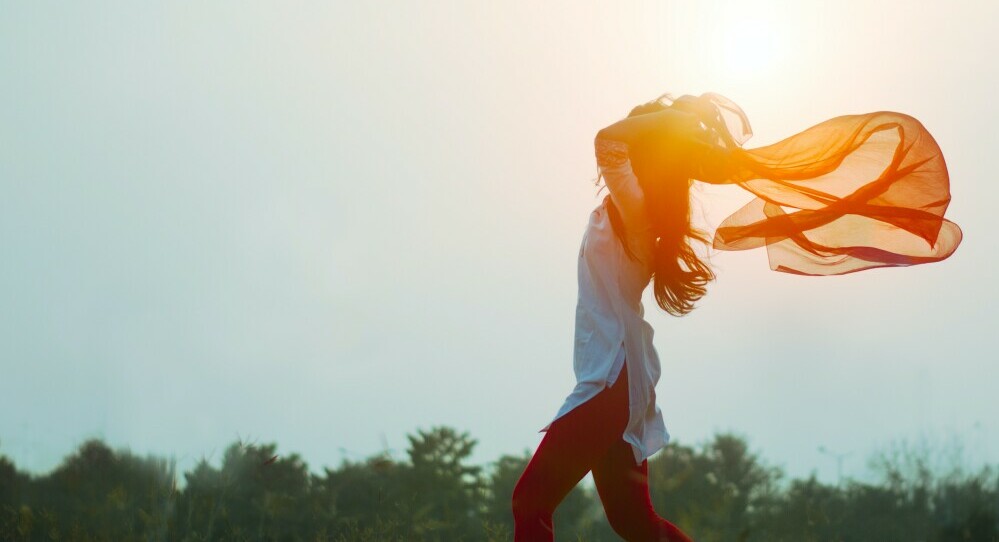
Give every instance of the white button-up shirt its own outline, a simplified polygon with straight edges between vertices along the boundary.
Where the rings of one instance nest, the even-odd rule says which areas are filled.
[[[626,143],[598,138],[595,142],[597,162],[613,202],[619,211],[624,224],[629,247],[637,259],[630,258],[612,228],[605,200],[591,213],[579,253],[578,266],[578,285],[574,353],[574,368],[577,384],[552,421],[595,396],[615,381],[622,363],[627,364],[629,391],[629,421],[622,438],[631,445],[637,465],[666,445],[670,439],[660,410],[656,404],[655,387],[660,375],[660,362],[653,344],[653,328],[645,321],[641,295],[651,280],[654,239],[638,180],[632,169]],[[540,430],[547,431],[550,423]]]

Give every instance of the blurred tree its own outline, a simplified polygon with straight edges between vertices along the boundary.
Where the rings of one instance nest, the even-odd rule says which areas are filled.
[[[389,539],[394,531],[400,535],[410,532],[412,502],[417,500],[417,496],[410,493],[405,483],[404,472],[408,467],[393,460],[383,453],[358,463],[344,461],[338,469],[325,469],[325,476],[314,478],[312,487],[313,505],[327,514],[323,519],[322,530],[330,535],[345,536],[349,533],[359,538],[359,533],[368,533],[372,537]]]
[[[754,536],[753,540],[795,541],[804,542],[842,540],[835,535],[844,535],[841,520],[845,504],[843,495],[837,487],[822,484],[813,475],[808,480],[794,480],[781,500],[768,507],[757,519],[757,532],[762,536]]]
[[[0,456],[0,540],[15,540],[22,537],[22,519],[27,519],[22,516],[22,504],[25,502],[31,481],[30,477],[26,474],[18,471],[13,463],[5,456]]]
[[[125,451],[115,452],[98,440],[91,440],[82,444],[76,453],[68,457],[49,475],[34,480],[24,502],[33,520],[34,539],[53,539],[65,536],[72,538],[93,537],[99,539],[127,541],[134,540],[165,540],[167,521],[172,512],[172,500],[175,489],[175,471],[173,462],[155,458],[138,458]]]
[[[201,535],[198,539],[207,541],[219,539],[220,530],[218,526],[225,495],[220,471],[210,466],[206,460],[201,460],[192,472],[185,473],[186,487],[183,493],[177,500],[170,530],[172,540],[190,540],[197,532]]]
[[[865,537],[869,540],[911,540],[928,539],[932,529],[931,516],[926,495],[921,491],[914,496],[896,488],[872,485],[853,482],[842,488],[836,488],[836,498],[827,503],[827,514],[835,519],[835,532],[857,537]]]
[[[717,435],[699,451],[686,446],[671,444],[649,461],[649,481],[652,500],[657,512],[700,541],[733,541],[750,540],[756,528],[753,521],[755,510],[771,507],[778,496],[778,482],[782,475],[781,470],[761,464],[757,456],[749,452],[746,440],[735,435],[725,433]]]
[[[19,472],[11,461],[5,456],[0,456],[0,509],[7,507],[15,507],[19,506],[23,499],[24,494],[27,489],[30,482],[30,478],[27,474]]]
[[[504,455],[494,462],[489,477],[489,492],[486,506],[485,519],[492,524],[501,528],[503,533],[512,533],[514,527],[511,502],[515,486],[531,457],[531,453],[526,449],[522,456]],[[556,527],[556,532],[561,531]]]
[[[306,464],[295,454],[285,457],[278,457],[275,444],[255,445],[236,443],[228,448],[224,456],[221,470],[214,469],[203,460],[194,471],[186,476],[187,486],[177,505],[178,514],[173,539],[183,539],[191,533],[204,533],[204,540],[222,540],[234,537],[265,541],[305,540],[312,530],[314,509],[309,506],[309,477]]]
[[[934,523],[938,526],[935,541],[939,542],[962,541],[999,541],[999,473],[989,467],[985,467],[977,474],[965,477],[957,477],[945,481],[939,485],[934,498]]]
[[[426,540],[450,541],[481,536],[481,519],[484,514],[486,489],[481,467],[471,466],[467,462],[477,442],[466,433],[459,433],[451,427],[433,427],[428,431],[418,430],[416,435],[407,435],[410,445],[407,451],[410,460],[411,468],[408,473],[407,485],[410,493],[419,496],[420,501],[413,511],[414,534]]]
[[[386,453],[310,476],[298,455],[277,456],[275,445],[232,444],[217,469],[203,461],[185,475],[187,485],[183,492],[176,492],[173,462],[152,458],[140,459],[125,451],[115,452],[99,441],[88,441],[47,476],[32,477],[18,471],[10,460],[0,456],[0,541],[153,541],[202,542],[213,541],[334,542],[510,541],[513,528],[510,502],[513,490],[531,455],[502,456],[487,473],[467,463],[476,442],[466,434],[444,426],[410,435],[409,461],[395,461]],[[754,542],[855,542],[897,540],[999,542],[999,473],[991,466],[969,475],[956,468],[944,474],[930,468],[930,451],[882,454],[874,463],[883,480],[875,484],[822,485],[814,476],[778,487],[781,471],[763,465],[740,437],[722,433],[697,449],[673,443],[650,460],[650,487],[655,509],[700,541],[728,540]],[[554,515],[557,540],[618,541],[607,523],[594,490],[582,483],[567,496]]]

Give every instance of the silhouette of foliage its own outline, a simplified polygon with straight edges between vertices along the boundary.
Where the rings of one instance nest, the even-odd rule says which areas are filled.
[[[225,452],[217,468],[204,460],[183,475],[184,488],[177,488],[174,462],[153,457],[141,458],[98,441],[87,441],[50,473],[35,477],[19,471],[8,458],[0,456],[0,541],[131,541],[196,542],[219,541],[330,542],[511,541],[514,524],[509,506],[514,487],[531,455],[504,455],[488,466],[472,465],[469,460],[477,441],[450,427],[435,427],[409,435],[405,460],[398,460],[384,453],[312,474],[298,455],[279,453],[275,444],[233,443]],[[881,480],[875,484],[850,481],[835,485],[822,484],[814,476],[784,482],[782,470],[766,465],[749,447],[745,437],[724,433],[697,447],[673,443],[649,461],[650,490],[655,509],[700,541],[835,542],[897,540],[999,542],[999,472],[990,466],[969,474],[954,464],[949,471],[933,467],[928,450],[891,450],[871,461]],[[619,539],[607,523],[595,490],[582,483],[568,495],[555,514],[556,540],[610,541]]]

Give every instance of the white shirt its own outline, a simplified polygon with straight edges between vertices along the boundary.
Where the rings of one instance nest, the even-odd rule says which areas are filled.
[[[627,145],[617,141],[597,139],[595,143],[597,162],[613,202],[620,212],[629,247],[638,260],[629,257],[612,228],[604,201],[592,212],[581,245],[578,262],[578,291],[574,351],[574,370],[577,383],[552,422],[596,395],[615,381],[622,363],[627,363],[629,391],[629,421],[622,438],[631,445],[637,465],[668,444],[669,438],[661,412],[655,402],[655,387],[660,375],[660,362],[653,344],[653,328],[645,321],[641,296],[652,277],[653,237],[640,186],[631,166]],[[540,431],[548,431],[550,423]]]

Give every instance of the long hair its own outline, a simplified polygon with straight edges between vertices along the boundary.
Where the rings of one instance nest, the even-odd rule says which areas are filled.
[[[665,311],[675,316],[682,316],[693,310],[695,302],[705,295],[707,283],[714,279],[715,275],[709,266],[696,255],[691,244],[692,239],[708,245],[707,235],[690,224],[690,189],[693,181],[688,175],[686,167],[681,167],[683,156],[667,157],[666,162],[674,165],[663,170],[653,171],[643,166],[643,160],[633,160],[632,165],[644,195],[645,206],[651,222],[655,242],[653,264],[653,289],[656,302]],[[626,241],[625,228],[618,209],[608,200],[608,214],[613,230],[630,258],[635,258]],[[661,98],[636,107],[629,113],[628,117],[654,112],[668,107]],[[638,147],[635,152],[657,152]]]

